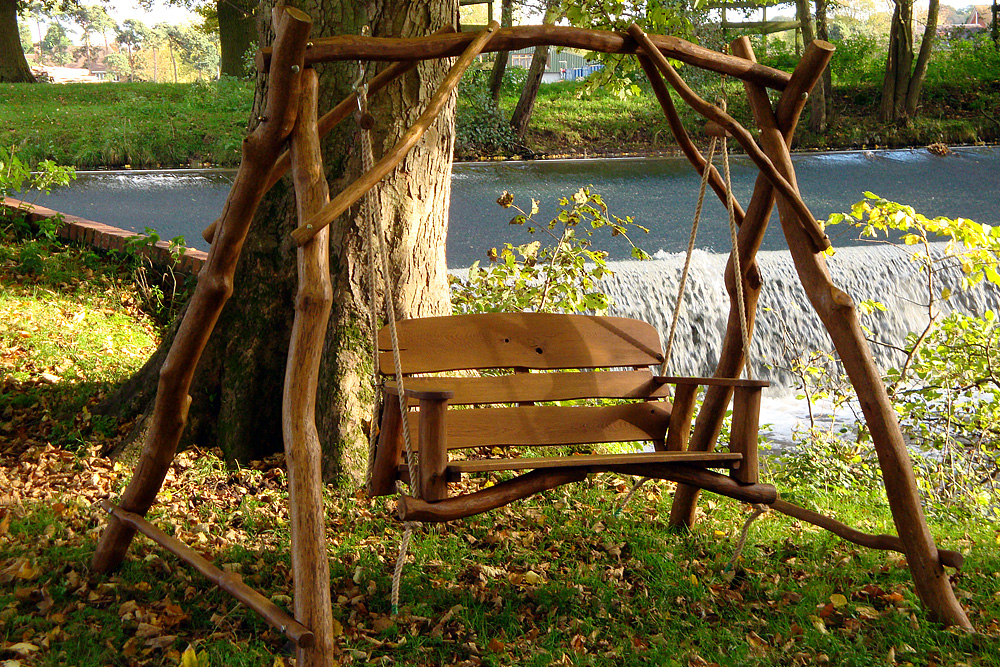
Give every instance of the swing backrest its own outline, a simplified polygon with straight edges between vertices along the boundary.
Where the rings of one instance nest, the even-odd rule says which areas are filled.
[[[448,449],[503,445],[536,446],[638,441],[663,443],[670,416],[667,387],[654,381],[650,367],[663,362],[658,332],[647,323],[627,318],[529,313],[491,313],[405,320],[397,323],[401,362],[407,390],[455,392],[448,404],[490,408],[449,410],[446,439]],[[380,333],[380,367],[385,376],[395,375],[391,342],[387,326]],[[603,405],[578,405],[585,399],[632,399]],[[455,371],[481,371],[474,377],[447,377],[431,375]],[[415,435],[417,426],[417,414],[411,412],[408,419]]]

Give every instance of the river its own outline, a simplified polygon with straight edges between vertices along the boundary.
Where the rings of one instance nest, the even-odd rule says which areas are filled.
[[[523,207],[530,207],[531,197],[540,200],[539,220],[554,214],[557,199],[587,185],[601,195],[614,215],[631,217],[651,231],[634,239],[651,254],[683,251],[687,241],[697,197],[699,179],[684,158],[625,158],[609,159],[458,163],[454,165],[447,254],[449,267],[463,267],[485,257],[486,250],[503,242],[524,243],[530,239],[524,230],[507,224],[514,213],[494,203],[503,190],[509,190]],[[846,210],[868,190],[892,200],[910,204],[926,215],[963,216],[983,223],[1000,224],[997,194],[1000,190],[1000,147],[964,147],[943,158],[919,149],[794,154],[793,159],[804,200],[819,219]],[[187,170],[179,171],[81,172],[75,183],[38,198],[37,204],[141,233],[147,227],[157,229],[164,239],[182,235],[191,247],[207,249],[199,232],[220,213],[235,172],[231,170]],[[715,252],[727,251],[729,244],[724,207],[712,196],[705,209],[698,247]],[[747,203],[757,171],[744,156],[733,158],[734,192],[741,203]],[[600,236],[595,243],[617,260],[629,257],[629,247]],[[764,242],[763,250],[781,250],[785,244],[775,224]],[[830,229],[837,246],[859,244],[846,230]]]

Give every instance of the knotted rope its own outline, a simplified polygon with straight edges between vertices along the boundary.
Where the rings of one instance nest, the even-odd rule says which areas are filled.
[[[376,388],[376,398],[369,436],[369,462],[365,485],[370,485],[375,459],[378,437],[376,426],[381,398],[380,386],[381,374],[380,370],[377,320],[378,302],[376,254],[381,258],[382,269],[387,291],[390,280],[390,265],[381,217],[374,214],[371,203],[371,192],[362,199],[362,214],[368,245],[369,291],[373,357],[373,381]],[[405,419],[407,404],[399,348],[394,300],[390,294],[383,300],[391,338],[399,410]],[[367,84],[362,83],[364,72],[363,66],[355,90],[358,104],[357,119],[361,128],[360,136],[362,172],[366,173],[372,169],[374,162],[370,132],[362,123],[368,113],[367,104]],[[392,579],[391,602],[393,615],[398,614],[400,584],[402,572],[412,535],[418,523],[406,520],[400,544]],[[404,423],[402,433],[411,489],[417,480],[417,463],[409,427]]]

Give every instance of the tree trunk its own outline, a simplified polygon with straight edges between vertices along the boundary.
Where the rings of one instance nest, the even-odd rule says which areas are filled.
[[[810,120],[810,128],[813,132],[820,133],[826,132],[827,126],[827,117],[830,106],[832,89],[829,82],[831,68],[828,65],[811,93]],[[828,42],[827,5],[829,0],[815,0],[815,18],[816,38]]]
[[[0,82],[7,83],[29,82],[34,83],[35,79],[27,63],[21,43],[17,20],[17,0],[0,0]]]
[[[920,48],[910,81],[905,103],[905,110],[907,118],[912,118],[916,116],[922,85],[925,79],[934,41],[936,37],[936,33],[939,11],[939,0],[929,0],[927,20]]]
[[[178,78],[176,58],[172,42],[168,41],[168,46],[171,60],[173,75],[173,81],[175,84],[178,83]]]
[[[534,52],[525,84],[510,120],[510,124],[519,141],[523,144],[533,110],[534,105],[547,62],[549,46],[537,46]],[[543,24],[554,24],[559,15],[559,0],[547,0],[546,9],[543,19]]]
[[[495,104],[499,103],[500,94],[504,76],[508,64],[509,56],[509,51],[496,52],[496,59],[491,73],[490,88],[490,94],[492,99]],[[502,0],[501,19],[501,27],[510,27],[512,24],[512,8],[513,0]]]
[[[913,56],[912,49],[912,0],[896,0],[890,28],[890,36],[879,116],[883,122],[905,119],[905,107],[910,81]]]
[[[256,22],[252,11],[258,2],[246,0],[217,0],[217,8],[219,23],[220,52],[220,69],[222,74],[238,77],[243,77],[247,75],[244,57],[248,49],[255,43],[257,35]]]
[[[242,252],[230,298],[203,355],[190,392],[193,399],[183,443],[219,446],[227,459],[250,460],[282,450],[281,391],[293,314],[296,248],[288,233],[297,226],[294,195],[287,176],[262,201]],[[454,99],[399,168],[374,189],[376,215],[382,216],[393,270],[388,289],[400,318],[446,314],[450,311],[445,258],[445,243],[454,129]],[[323,474],[327,480],[348,476],[360,482],[367,459],[367,427],[372,402],[370,334],[363,285],[366,269],[357,206],[331,225],[331,266],[334,300],[320,372],[316,421],[324,451]],[[372,20],[351,0],[297,0],[294,4],[314,18],[311,35],[357,34],[368,24],[375,36],[420,36],[452,24],[458,8],[453,0],[377,0],[372,6]],[[376,159],[393,145],[420,114],[450,65],[446,62],[427,62],[371,98],[370,109],[376,120],[372,138]],[[361,174],[357,124],[350,118],[334,129],[323,143],[323,161],[334,194]],[[173,336],[169,335],[145,367],[108,401],[105,410],[131,416],[145,409],[154,392],[158,370]],[[348,95],[357,76],[357,63],[335,63],[320,68],[320,113],[324,112]],[[258,118],[266,77],[259,76],[252,118]],[[270,7],[263,7],[260,17],[270,17]]]

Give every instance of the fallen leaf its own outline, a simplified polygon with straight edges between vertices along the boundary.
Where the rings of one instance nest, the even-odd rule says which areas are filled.
[[[847,605],[847,599],[843,594],[836,593],[831,595],[829,599],[835,608],[839,608],[843,607]]]

